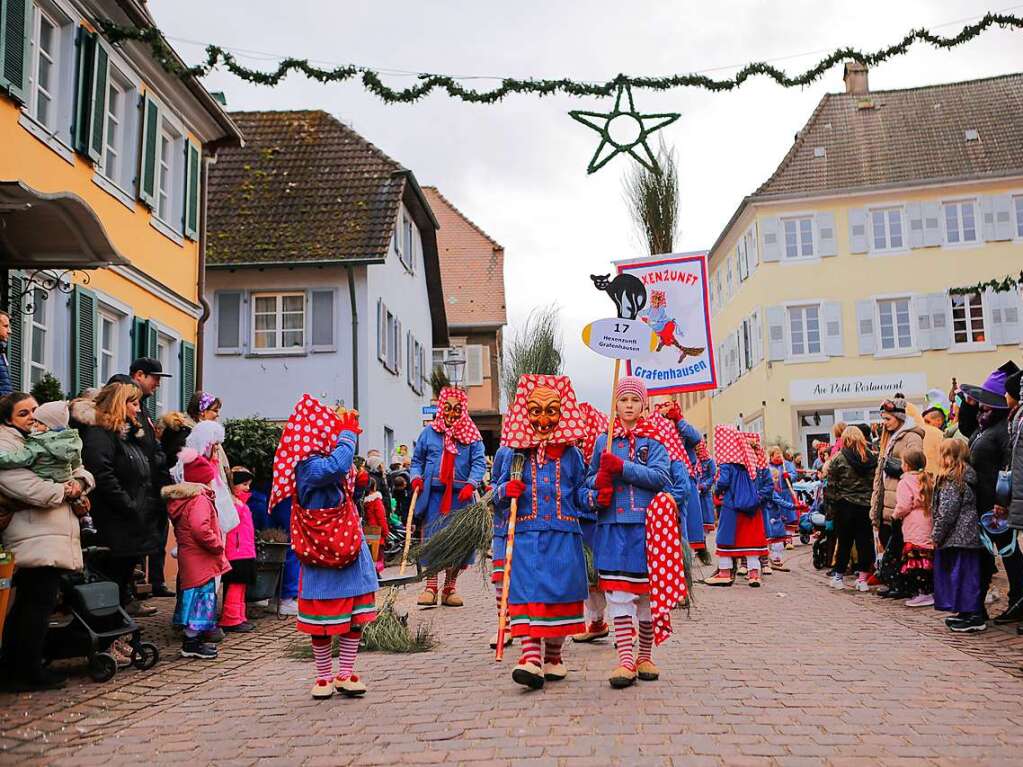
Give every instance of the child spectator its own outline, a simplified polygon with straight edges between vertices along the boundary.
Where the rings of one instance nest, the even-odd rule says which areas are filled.
[[[977,480],[977,475],[969,464],[969,446],[960,440],[946,438],[942,441],[939,451],[939,467],[932,505],[933,519],[933,539],[936,549],[934,557],[934,607],[938,610],[958,613],[945,621],[950,630],[961,633],[985,631],[986,617],[981,589],[981,542],[979,534],[979,518],[973,486]]]
[[[0,453],[0,469],[28,468],[39,478],[62,484],[69,483],[75,470],[82,466],[82,442],[78,430],[69,428],[69,405],[64,401],[44,403],[36,409],[34,417],[36,424],[33,432],[25,436],[24,445],[20,449]],[[97,532],[89,512],[88,501],[83,496],[71,503],[70,509],[79,519],[81,535],[93,535]]]
[[[178,547],[178,568],[179,599],[173,620],[174,624],[184,626],[184,638],[180,654],[186,658],[216,659],[217,646],[201,641],[200,635],[216,628],[216,578],[231,570],[224,552],[224,539],[221,532],[211,484],[217,475],[214,465],[191,448],[183,448],[179,455],[179,462],[183,467],[183,482],[165,487],[160,493],[166,502]]]
[[[232,569],[223,576],[224,592],[220,626],[227,633],[249,633],[256,627],[246,619],[246,587],[255,583],[256,574],[255,567],[256,552],[254,527],[252,513],[247,503],[253,478],[252,473],[243,467],[233,467],[232,480],[235,504],[239,517],[239,524],[225,535],[225,552]]]
[[[932,525],[931,506],[934,489],[934,479],[925,471],[926,457],[921,449],[906,450],[902,458],[902,474],[896,490],[896,504],[893,514],[893,519],[902,521],[902,532],[904,542],[900,572],[911,596],[904,604],[911,607],[933,606],[933,572],[934,544],[932,536]]]
[[[378,558],[375,564],[378,574],[384,570],[384,553],[385,545],[389,531],[387,510],[377,484],[377,479],[371,475],[368,480],[367,492],[363,500],[364,508],[365,526],[376,526],[380,528],[380,545],[378,549]]]

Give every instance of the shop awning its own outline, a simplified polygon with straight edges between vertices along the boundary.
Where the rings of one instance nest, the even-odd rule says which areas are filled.
[[[0,268],[43,269],[87,269],[129,264],[128,260],[119,254],[107,236],[99,219],[87,203],[74,194],[37,192],[19,181],[0,181]]]

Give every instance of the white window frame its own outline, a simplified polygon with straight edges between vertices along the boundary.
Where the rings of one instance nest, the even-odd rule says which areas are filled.
[[[964,351],[975,350],[992,350],[996,348],[989,340],[991,321],[989,314],[988,303],[985,299],[985,293],[951,295],[949,297],[949,307],[951,328],[952,350]],[[973,329],[968,312],[973,303],[972,299],[973,295],[979,299],[981,310],[981,331],[984,336],[984,341],[976,341],[972,340]],[[956,340],[956,299],[963,299],[964,319],[967,324],[966,331],[971,340],[960,342]]]
[[[134,208],[135,183],[139,149],[138,132],[138,111],[139,84],[110,58],[104,121],[103,154],[97,168],[97,174],[130,198]],[[118,91],[120,106],[116,113],[112,109],[113,102],[110,96],[112,90]],[[111,141],[111,121],[116,121],[119,133],[115,141]],[[112,171],[110,167],[110,156],[113,151],[117,158],[117,168]]]
[[[980,228],[979,206],[976,198],[962,198],[944,201],[941,206],[943,241],[946,246],[959,247],[963,246],[972,247],[982,243]],[[962,206],[967,203],[972,207],[973,229],[973,239],[965,240],[965,229],[963,223]],[[949,230],[948,209],[956,207],[957,240],[950,239]]]
[[[162,332],[157,331],[157,341],[156,358],[160,361],[164,372],[177,370],[176,357],[173,353],[177,342],[175,338]],[[171,409],[169,399],[172,395],[172,387],[167,385],[166,379],[155,392],[157,413],[161,414],[167,412]],[[176,377],[168,380],[175,381]]]
[[[908,250],[907,239],[907,231],[904,208],[900,205],[886,205],[868,208],[868,223],[870,235],[869,243],[869,253],[885,253],[902,252]],[[893,213],[897,215],[900,242],[896,245],[892,243],[892,221],[891,217]],[[881,227],[881,232],[884,242],[883,246],[878,247],[877,243],[878,229],[874,214],[881,214],[882,218]]]
[[[824,345],[825,339],[823,321],[823,301],[799,301],[785,304],[785,337],[787,360],[802,361],[813,361],[825,359]],[[792,313],[795,309],[802,312],[801,327],[804,351],[800,352],[794,351],[792,332]],[[818,350],[814,352],[810,351],[809,338],[809,325],[806,315],[806,310],[812,308],[817,310],[817,340]]]
[[[162,100],[154,98],[159,108],[161,120],[157,130],[158,144],[156,148],[154,190],[155,204],[152,210],[151,225],[178,244],[183,244],[184,220],[184,192],[186,169],[186,160],[185,151],[187,140],[187,132],[177,116],[168,110]],[[160,208],[161,189],[164,184],[161,152],[162,142],[165,137],[172,141],[168,168],[171,176],[166,187],[169,207],[162,215]]]
[[[24,315],[22,323],[23,365],[25,390],[31,390],[32,386],[47,372],[55,374],[52,368],[54,342],[53,303],[47,295],[47,291],[40,287],[34,287],[31,299],[34,311],[31,315]],[[33,351],[36,333],[42,332],[42,358],[39,362],[33,359]]]
[[[913,297],[909,294],[891,294],[874,296],[875,357],[884,357],[913,355],[918,353],[913,310]],[[897,346],[891,349],[883,348],[881,316],[881,305],[886,302],[906,301],[908,314],[910,343],[907,347]],[[895,331],[895,339],[898,340],[897,322],[893,316],[893,327]]]
[[[265,292],[252,292],[249,298],[251,310],[249,327],[250,333],[250,351],[255,354],[292,354],[305,352],[308,330],[308,305],[305,292],[297,291]],[[275,337],[273,346],[259,346],[259,334],[270,332],[270,329],[257,330],[256,325],[257,316],[263,316],[269,314],[265,312],[257,312],[257,304],[259,299],[275,298],[275,325],[272,331]],[[286,331],[283,327],[284,307],[284,298],[299,297],[302,301],[302,313],[303,323],[300,329],[290,328]],[[301,344],[287,346],[283,346],[283,336],[285,332],[294,332],[301,331]]]
[[[55,0],[25,0],[33,4],[31,19],[31,32],[27,73],[26,103],[22,107],[20,124],[70,163],[74,164],[71,130],[75,71],[75,35],[81,18],[74,10]],[[50,58],[53,62],[53,78],[49,87],[50,111],[46,122],[38,118],[38,72],[40,49],[40,27],[43,16],[53,25],[56,33]]]
[[[1012,198],[1016,221],[1015,226],[1015,239],[1023,239],[1023,193],[1019,194],[1014,194]]]
[[[809,213],[795,214],[781,218],[781,262],[786,263],[792,263],[819,259],[819,248],[816,238],[814,214]],[[788,228],[791,223],[795,227],[797,255],[789,256],[788,233]],[[809,232],[810,254],[803,253],[805,243],[803,222],[809,222]]]
[[[106,382],[113,375],[121,371],[121,327],[122,317],[101,305],[98,314],[99,326],[97,330],[97,342],[99,370],[99,381]],[[111,331],[110,338],[111,348],[107,348],[104,344],[104,326],[109,324]],[[107,363],[105,372],[105,363]]]

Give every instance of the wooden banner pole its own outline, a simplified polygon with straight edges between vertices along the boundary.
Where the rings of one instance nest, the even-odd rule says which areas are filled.
[[[607,442],[605,448],[606,452],[611,452],[615,418],[616,418],[616,406],[615,393],[620,377],[621,359],[615,359],[611,398],[611,402]]]

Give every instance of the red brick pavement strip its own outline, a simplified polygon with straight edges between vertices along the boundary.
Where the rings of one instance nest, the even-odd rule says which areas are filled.
[[[495,664],[485,643],[493,630],[493,593],[472,571],[461,580],[468,607],[413,611],[413,621],[430,620],[442,643],[433,652],[402,656],[363,653],[357,667],[371,689],[365,700],[310,700],[311,662],[290,660],[285,650],[294,635],[289,625],[271,625],[256,636],[227,639],[218,662],[163,662],[149,673],[125,672],[106,685],[87,684],[59,693],[0,699],[0,710],[6,711],[0,745],[14,746],[0,756],[5,763],[89,765],[133,762],[252,765],[498,764],[559,765],[618,764],[639,765],[980,764],[1017,763],[1023,740],[1022,680],[1023,640],[1003,629],[965,638],[948,633],[934,610],[913,610],[867,595],[829,590],[824,576],[809,569],[808,549],[793,556],[794,572],[767,577],[764,589],[698,587],[692,618],[676,617],[676,636],[654,653],[663,679],[614,692],[605,680],[615,661],[610,645],[565,647],[570,679],[539,692],[525,692],[509,680],[514,651],[504,664]],[[416,594],[412,587],[402,595],[401,607],[408,610]],[[142,702],[145,708],[121,711],[117,707]],[[59,721],[47,731],[42,722]]]

